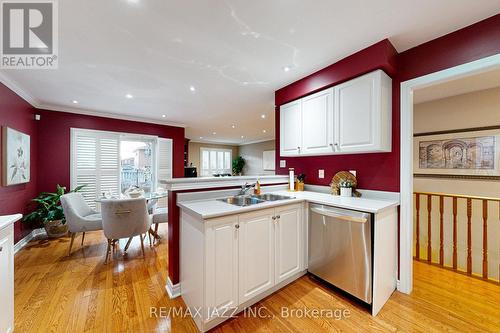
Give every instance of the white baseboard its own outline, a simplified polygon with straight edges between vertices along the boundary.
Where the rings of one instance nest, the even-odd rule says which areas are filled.
[[[178,297],[181,295],[181,287],[180,283],[174,285],[171,281],[169,277],[167,277],[167,282],[166,289],[168,294],[171,299]]]
[[[16,253],[26,246],[30,241],[36,237],[43,235],[47,235],[44,228],[38,228],[40,229],[35,229],[33,230],[27,235],[22,239],[15,244],[14,247],[14,254]]]

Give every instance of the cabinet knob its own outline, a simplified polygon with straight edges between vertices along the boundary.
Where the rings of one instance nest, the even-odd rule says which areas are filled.
[[[280,215],[277,215],[276,218],[279,219],[280,219]]]
[[[0,247],[0,252],[4,251],[3,250],[3,247],[1,245]]]
[[[276,220],[276,216],[273,216],[272,219],[273,221]]]
[[[237,224],[236,226],[235,224],[235,228],[238,229],[241,227]]]

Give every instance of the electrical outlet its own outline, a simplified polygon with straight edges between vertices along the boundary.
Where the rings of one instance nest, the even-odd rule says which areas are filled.
[[[324,171],[323,169],[319,169],[318,174],[318,178],[323,179],[324,177]]]
[[[357,174],[356,170],[350,170],[348,171],[356,177],[357,175]]]
[[[286,160],[280,160],[280,168],[286,168]]]

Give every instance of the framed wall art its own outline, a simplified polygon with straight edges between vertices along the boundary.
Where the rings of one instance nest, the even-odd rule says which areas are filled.
[[[416,177],[462,178],[467,179],[500,179],[500,128],[475,128],[471,129],[467,129],[418,134],[414,135],[414,173]]]
[[[2,131],[2,184],[5,186],[27,183],[30,181],[30,136],[11,128],[3,126]]]

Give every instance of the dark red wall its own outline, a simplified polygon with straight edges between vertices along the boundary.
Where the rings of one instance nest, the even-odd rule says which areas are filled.
[[[31,176],[31,180],[28,184],[15,185],[6,187],[0,186],[0,215],[8,215],[18,213],[26,213],[27,204],[37,195],[37,181],[38,177],[37,156],[37,148],[38,136],[36,122],[34,119],[35,109],[20,97],[2,84],[0,84],[0,126],[8,126],[29,135],[31,144],[30,148],[31,164],[30,172]],[[14,227],[15,229],[15,242],[24,237],[31,230],[28,228],[23,228],[22,222],[16,222]],[[3,151],[0,155],[3,156]],[[2,149],[0,144],[0,151]]]
[[[173,177],[183,177],[184,173],[184,128],[116,119],[69,113],[40,110],[41,118],[39,122],[39,159],[38,164],[40,177],[38,181],[38,189],[41,191],[51,191],[55,188],[56,184],[61,184],[69,188],[70,182],[70,128],[79,128],[140,134],[155,135],[160,137],[173,139]]]
[[[393,109],[392,133],[393,137],[391,153],[364,154],[308,157],[282,157],[278,154],[276,163],[279,167],[279,160],[286,160],[287,168],[277,168],[277,174],[286,174],[291,166],[295,169],[295,173],[306,173],[306,184],[328,185],[336,172],[343,170],[356,170],[358,177],[358,187],[366,189],[393,191],[399,191],[399,111]],[[286,103],[377,69],[383,69],[389,76],[394,76],[397,72],[396,60],[397,52],[388,40],[383,40],[336,63],[279,90],[275,92],[276,115],[276,149],[279,153],[279,106]],[[318,179],[318,169],[325,169],[325,179]],[[394,103],[398,103],[398,94],[392,98]]]
[[[294,167],[296,172],[306,172],[306,182],[310,184],[328,185],[335,173],[340,170],[357,170],[359,188],[392,191],[399,191],[400,159],[400,83],[410,79],[500,53],[500,14],[428,42],[399,54],[394,49],[388,40],[382,41],[283,88],[275,92],[276,116],[276,149],[279,153],[279,106],[288,102],[379,68],[387,72],[393,79],[393,128],[392,153],[346,155],[315,157],[282,158],[277,154],[276,163],[279,167],[279,159],[287,160],[287,168],[277,168],[277,173],[286,174],[289,167]],[[325,179],[317,179],[318,169],[325,169]]]

